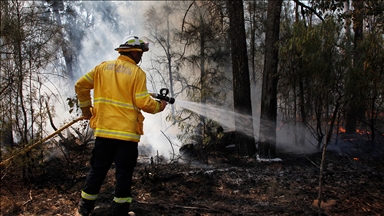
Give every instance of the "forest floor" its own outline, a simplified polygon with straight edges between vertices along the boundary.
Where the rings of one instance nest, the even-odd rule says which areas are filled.
[[[344,145],[348,150],[326,152],[323,181],[321,209],[317,202],[319,190],[319,167],[321,160],[321,153],[307,154],[309,155],[284,153],[279,154],[280,161],[262,162],[254,158],[241,158],[228,154],[209,158],[208,163],[199,163],[195,161],[188,163],[157,163],[153,164],[140,160],[135,170],[133,186],[134,200],[130,209],[135,212],[137,216],[166,215],[318,215],[384,215],[384,144],[383,140],[374,144],[352,138],[347,138],[351,141]],[[80,191],[85,179],[88,169],[88,163],[91,145],[85,149],[80,147],[71,149],[71,159],[84,161],[83,166],[74,171],[68,168],[65,161],[57,159],[45,162],[45,174],[36,175],[34,181],[23,183],[19,175],[11,170],[2,170],[0,195],[2,216],[28,215],[72,215],[80,197]],[[105,181],[95,208],[90,216],[108,216],[113,196],[114,180],[114,168],[112,167]]]

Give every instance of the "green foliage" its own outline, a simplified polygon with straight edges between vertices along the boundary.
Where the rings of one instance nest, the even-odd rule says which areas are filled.
[[[281,70],[280,88],[285,102],[287,97],[292,97],[292,101],[286,102],[298,101],[296,113],[289,113],[290,116],[285,116],[287,121],[304,121],[320,140],[324,135],[323,127],[312,127],[308,125],[323,125],[326,127],[331,114],[332,107],[334,107],[339,99],[342,89],[341,84],[343,75],[345,74],[346,66],[341,47],[343,42],[341,32],[342,26],[332,17],[328,17],[324,22],[317,24],[313,24],[308,26],[306,22],[302,21],[295,22],[291,25],[284,25],[286,33],[283,35],[288,39],[283,43],[281,43],[280,54],[280,64],[284,65]],[[283,110],[293,106],[281,106],[282,112],[288,114],[288,112]],[[315,119],[313,115],[317,116]]]
[[[359,10],[349,6],[349,11],[344,11],[344,1],[313,1],[313,7],[322,14],[327,14],[326,19],[321,23],[314,22],[310,19],[299,19],[294,22],[287,18],[282,24],[282,39],[280,45],[280,65],[281,65],[279,86],[283,103],[281,109],[285,115],[287,121],[304,121],[307,126],[318,138],[320,143],[329,125],[328,123],[331,116],[331,112],[340,100],[342,106],[338,113],[340,116],[338,124],[344,122],[347,116],[340,110],[347,110],[350,104],[359,104],[359,107],[365,107],[368,119],[378,119],[370,122],[360,118],[360,125],[364,124],[372,126],[370,130],[375,130],[380,127],[378,123],[380,118],[377,114],[382,112],[382,92],[383,78],[382,74],[383,50],[383,1],[365,1],[364,8]],[[364,16],[363,35],[361,42],[354,40],[354,34],[349,32],[354,24],[356,14],[361,12]],[[359,67],[360,63],[364,67]]]

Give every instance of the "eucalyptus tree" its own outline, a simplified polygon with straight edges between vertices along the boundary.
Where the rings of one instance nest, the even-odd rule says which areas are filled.
[[[156,46],[160,47],[162,52],[164,52],[165,56],[157,55],[152,59],[153,66],[152,66],[151,70],[157,72],[155,73],[161,77],[156,79],[163,81],[161,85],[165,85],[170,91],[170,97],[175,97],[174,77],[174,73],[178,70],[180,64],[176,61],[180,56],[177,47],[177,43],[178,44],[174,38],[175,29],[174,24],[171,20],[178,20],[175,17],[177,12],[174,4],[166,1],[159,7],[155,7],[151,6],[145,13],[145,20],[146,28],[150,35],[150,40],[154,40]],[[172,115],[174,115],[174,105],[172,105]],[[153,80],[156,80],[155,76]]]
[[[316,111],[317,103],[315,99],[318,94],[310,89],[316,86],[313,77],[317,77],[312,72],[327,74],[321,71],[335,71],[327,76],[334,78],[330,81],[338,80],[328,89],[322,88],[321,93],[335,95],[341,93],[343,96],[338,115],[341,123],[351,124],[352,117],[355,123],[359,116],[357,111],[363,112],[358,121],[370,128],[370,132],[377,130],[370,125],[379,125],[375,122],[380,121],[379,116],[373,117],[369,113],[380,113],[380,91],[380,87],[372,88],[367,86],[381,86],[374,77],[381,77],[377,59],[381,59],[381,55],[372,55],[381,51],[380,34],[383,14],[382,1],[366,1],[362,10],[364,15],[364,30],[360,32],[359,22],[354,18],[357,8],[347,2],[340,1],[330,5],[313,4],[319,13],[325,15],[326,19],[321,23],[310,17],[310,13],[302,12],[300,17],[295,16],[295,23],[287,21],[283,26],[283,40],[281,52],[282,68],[284,76],[280,78],[282,92],[292,92],[289,96],[295,101],[298,94],[297,100],[292,105],[294,111],[291,114],[293,120],[300,116],[298,120],[304,123],[315,135],[318,141],[317,146],[320,147],[326,134],[324,130],[327,124],[321,123],[326,121],[326,111],[335,106],[335,101],[326,100],[322,104],[324,110]],[[364,112],[355,107],[353,116],[349,111],[352,104],[358,105],[364,108]],[[353,35],[349,29],[350,19],[355,23]],[[327,46],[330,54],[324,54],[328,50],[324,49],[326,42],[334,46]],[[289,111],[289,101],[285,100],[283,105],[287,106],[285,110]],[[311,123],[311,119],[318,119],[316,124]],[[329,65],[327,70],[322,69],[325,65]],[[309,56],[316,57],[309,61]],[[361,32],[369,38],[362,37]],[[354,125],[351,130],[356,131]],[[333,57],[327,60],[328,55]],[[333,36],[332,40],[326,38]],[[299,109],[295,108],[297,102]],[[355,101],[350,97],[355,96]],[[377,42],[378,46],[372,46]],[[313,53],[323,53],[317,55]],[[352,35],[354,40],[350,39]],[[349,9],[350,5],[353,10]],[[343,88],[335,88],[338,86]],[[348,112],[340,112],[342,110]]]
[[[364,128],[370,135],[370,138],[372,142],[376,141],[376,135],[384,136],[384,72],[383,68],[384,56],[384,40],[382,36],[384,33],[382,28],[373,27],[374,29],[370,33],[366,35],[366,38],[363,43],[365,48],[364,50],[365,60],[364,64],[365,68],[364,72],[365,80],[362,84],[362,89],[366,92],[365,96],[366,100],[366,121],[362,122],[368,127]]]
[[[255,83],[259,80],[261,76],[261,72],[257,73],[258,71],[262,71],[263,67],[263,61],[262,61],[264,53],[265,31],[265,26],[267,6],[267,1],[252,0],[250,1],[244,1],[245,22],[247,39],[249,57],[250,65],[250,76],[251,80]]]
[[[305,70],[301,69],[301,60],[299,52],[292,40],[296,41],[304,31],[305,25],[301,18],[299,10],[299,4],[297,4],[293,7],[289,3],[283,7],[280,38],[282,42],[280,45],[280,68],[279,72],[280,76],[279,88],[280,102],[279,110],[281,114],[280,122],[281,121],[290,128],[286,129],[289,131],[295,145],[298,146],[303,146],[305,141],[307,114],[306,114],[304,94],[304,85],[306,78],[302,77],[302,73],[305,73]]]
[[[360,91],[363,95],[364,107],[365,113],[361,113],[365,117],[361,119],[362,126],[360,129],[370,134],[371,142],[376,141],[376,134],[384,136],[384,102],[383,98],[384,88],[384,71],[383,66],[384,54],[384,41],[383,37],[384,31],[383,27],[384,25],[384,1],[365,1],[364,37],[360,49],[362,53],[364,61],[363,64],[363,68],[359,74],[360,79],[359,84]]]
[[[314,6],[325,12],[336,11],[339,19],[345,19],[345,39],[344,58],[347,63],[346,68],[347,73],[344,79],[345,93],[346,95],[343,107],[344,113],[343,120],[345,120],[346,133],[355,133],[358,129],[362,129],[370,121],[371,117],[366,115],[371,107],[372,102],[367,98],[373,92],[367,88],[366,84],[371,82],[370,77],[366,71],[372,72],[371,68],[366,66],[374,66],[366,63],[372,61],[366,55],[372,56],[367,50],[375,50],[380,47],[368,47],[371,43],[366,40],[366,36],[371,40],[373,34],[380,34],[378,30],[382,24],[383,10],[383,0],[361,0],[329,1],[314,1]],[[350,29],[354,30],[351,33]]]
[[[328,124],[333,116],[333,110],[337,107],[335,115],[341,116],[342,103],[345,99],[344,80],[349,66],[348,61],[345,57],[345,51],[348,46],[348,42],[344,35],[342,19],[338,15],[342,12],[336,10],[336,12],[328,11],[325,20],[320,15],[325,12],[320,10],[317,14],[317,20],[310,17],[311,13],[307,14],[301,13],[302,16],[295,16],[295,22],[291,25],[284,25],[284,33],[290,32],[283,38],[286,38],[282,44],[281,53],[282,66],[285,76],[280,80],[284,87],[283,92],[293,92],[289,96],[292,98],[290,102],[286,100],[285,104],[292,104],[293,112],[289,114],[294,122],[299,121],[301,124],[301,130],[309,129],[318,142],[314,145],[320,148],[324,143],[324,138],[329,138],[332,133]],[[301,134],[299,145],[303,146],[305,133]]]
[[[52,13],[52,19],[61,30],[59,33],[61,39],[58,40],[59,45],[59,49],[62,52],[57,52],[58,56],[64,58],[64,64],[56,64],[56,70],[61,67],[63,71],[63,74],[73,80],[74,76],[74,72],[78,67],[78,63],[77,58],[81,50],[81,42],[78,38],[84,36],[84,29],[79,27],[76,17],[77,15],[73,8],[69,5],[64,5],[64,0],[46,0],[47,4],[46,13]],[[66,18],[62,18],[63,15]]]
[[[51,97],[51,94],[45,85],[48,82],[51,75],[45,71],[49,64],[55,59],[56,45],[55,40],[58,36],[59,29],[48,20],[46,19],[41,2],[13,1],[1,1],[1,19],[2,23],[1,36],[1,81],[2,89],[0,110],[2,118],[1,121],[1,131],[6,133],[10,130],[9,126],[11,125],[12,135],[8,133],[10,143],[8,143],[13,149],[12,150],[23,148],[29,143],[42,137],[45,131],[44,127],[46,116],[46,109],[42,100]],[[33,177],[34,168],[33,157],[28,154],[24,156],[25,161],[21,163],[23,175],[23,179],[27,180]]]
[[[250,116],[252,116],[252,110],[249,71],[245,29],[243,1],[226,1],[229,20],[229,34],[231,51],[233,82],[234,111]],[[254,136],[245,136],[241,134],[241,131],[236,131],[236,139],[240,155],[245,156],[253,156],[256,152],[256,148]],[[239,125],[241,125],[240,119],[235,119],[235,128]],[[250,123],[249,127],[253,129],[253,123]]]
[[[192,1],[185,13],[181,29],[179,36],[185,45],[186,50],[180,60],[194,75],[188,86],[185,90],[190,100],[205,104],[207,103],[211,104],[228,106],[229,101],[225,100],[226,96],[229,91],[229,81],[227,77],[226,70],[229,65],[227,64],[229,55],[229,51],[226,44],[226,26],[224,25],[223,6],[223,2],[219,1]],[[208,117],[201,115],[196,117],[195,123],[197,123],[198,128],[197,135],[199,144],[207,143],[214,137],[209,137],[210,132],[210,128],[214,127]],[[184,73],[184,77],[191,76]],[[181,112],[188,112],[186,109]]]
[[[311,110],[310,106],[311,102],[308,98],[308,89],[311,81],[310,76],[307,76],[309,68],[303,60],[307,55],[302,52],[319,51],[319,44],[315,43],[311,44],[311,40],[307,40],[304,38],[312,38],[314,27],[324,20],[320,13],[310,6],[302,3],[302,2],[295,0],[293,6],[288,3],[284,8],[282,23],[282,30],[280,48],[280,55],[279,86],[279,113],[281,113],[281,118],[282,124],[287,126],[286,128],[295,145],[304,150],[304,146],[307,141],[306,139],[308,118],[310,118],[310,114]],[[318,61],[315,59],[308,63],[316,65]]]
[[[342,111],[351,107],[351,92],[360,91],[356,98],[360,99],[354,103],[356,110],[360,106],[368,107],[367,99],[370,99],[370,107],[369,116],[373,118],[368,125],[380,126],[379,117],[375,114],[382,109],[382,101],[380,97],[382,86],[378,80],[382,79],[381,67],[378,63],[383,56],[378,54],[382,48],[382,31],[377,28],[369,35],[365,29],[364,38],[359,42],[361,36],[355,36],[360,27],[355,19],[353,49],[351,45],[349,26],[349,19],[354,15],[343,9],[344,1],[318,1],[317,10],[324,15],[324,20],[319,22],[312,18],[310,13],[303,12],[301,18],[297,17],[293,24],[283,25],[284,36],[280,52],[281,67],[284,73],[279,78],[279,87],[285,92],[293,92],[290,97],[297,97],[302,111],[300,116],[296,108],[290,116],[295,119],[299,116],[304,120],[307,127],[317,139],[317,147],[323,149],[322,160],[320,167],[319,190],[318,198],[320,204],[322,197],[322,177],[324,166],[324,160],[326,147],[330,142],[339,120],[345,118]],[[379,18],[381,13],[377,6],[373,17]],[[356,86],[351,85],[352,77],[357,82]],[[283,105],[290,104],[290,100],[285,100]],[[358,73],[355,78],[350,75],[354,73]],[[360,63],[365,63],[362,69]],[[357,112],[353,117],[358,118]],[[356,54],[357,48],[360,53]],[[320,5],[325,2],[329,4]],[[365,9],[370,8],[365,5]],[[372,126],[370,130],[375,130]],[[371,38],[367,39],[368,34]]]
[[[277,72],[278,68],[278,47],[277,42],[279,41],[280,27],[280,19],[283,0],[269,0],[268,3],[266,28],[265,45],[264,67],[263,74],[262,91],[259,138],[259,153],[261,157],[276,157],[276,135],[277,101],[277,92],[278,76]]]
[[[363,25],[365,13],[364,7],[365,1],[359,0],[353,0],[352,2],[353,10],[352,15],[354,36],[353,43],[353,51],[352,68],[349,73],[348,80],[347,88],[349,95],[349,99],[348,103],[349,107],[347,108],[346,125],[345,125],[347,133],[355,133],[357,128],[357,121],[364,121],[364,116],[365,111],[364,102],[365,104],[364,94],[361,90],[360,83],[361,85],[360,79],[363,78],[361,73],[363,70],[364,58],[362,50],[362,43],[364,38],[363,29]]]
[[[374,79],[372,74],[375,74],[375,77],[381,77],[378,73],[377,67],[381,67],[375,59],[380,58],[380,55],[376,56],[371,53],[382,49],[380,46],[373,46],[372,40],[377,42],[381,41],[376,41],[382,34],[382,29],[384,13],[384,2],[381,0],[377,1],[369,0],[362,1],[352,0],[352,7],[353,9],[350,14],[350,19],[352,19],[352,26],[354,34],[353,39],[352,63],[346,82],[348,98],[346,110],[346,122],[345,127],[347,133],[354,133],[358,130],[364,129],[369,124],[373,133],[374,129],[372,127],[372,116],[366,114],[372,113],[373,103],[372,99],[377,97],[371,95],[381,95],[376,91],[380,91],[380,88],[370,89],[372,88],[366,87],[371,85]],[[378,84],[373,84],[374,86]]]

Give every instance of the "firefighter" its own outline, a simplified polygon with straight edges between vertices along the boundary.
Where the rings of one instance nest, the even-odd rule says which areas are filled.
[[[146,86],[146,73],[137,65],[141,60],[143,52],[149,51],[148,44],[136,36],[129,36],[125,42],[115,49],[120,55],[116,60],[106,61],[98,65],[78,80],[75,85],[75,89],[84,118],[90,120],[90,127],[94,129],[94,134],[96,138],[90,162],[91,166],[81,193],[81,197],[76,215],[88,216],[94,208],[95,202],[98,196],[101,186],[110,167],[114,162],[116,169],[116,177],[115,190],[112,208],[113,215],[128,215],[132,198],[131,188],[133,171],[137,161],[138,153],[138,143],[143,132],[143,125],[144,117],[141,112],[142,111],[153,114],[163,111],[167,105],[167,101],[151,99]],[[91,89],[93,89],[93,104],[91,98]]]

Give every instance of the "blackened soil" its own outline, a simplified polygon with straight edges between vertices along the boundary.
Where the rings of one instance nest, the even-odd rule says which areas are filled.
[[[158,163],[152,164],[141,161],[135,169],[133,191],[135,196],[131,208],[138,216],[159,215],[317,215],[375,215],[384,215],[384,157],[383,144],[367,147],[359,144],[360,148],[346,153],[328,151],[326,155],[322,185],[322,201],[320,207],[318,202],[319,186],[319,167],[321,160],[321,153],[307,155],[287,154],[279,154],[282,161],[274,162],[261,162],[255,159],[243,158],[223,154],[219,157],[208,158],[208,163],[199,163],[195,161],[184,163]],[[88,161],[91,147],[83,148],[76,148],[71,150],[71,159],[57,158],[44,163],[44,172],[37,173],[33,179],[25,183],[22,179],[20,170],[10,166],[2,168],[1,183],[1,215],[72,215],[80,196],[80,190],[84,182],[88,167]],[[109,215],[111,201],[113,197],[114,177],[113,167],[108,174],[97,202],[97,206],[91,216],[104,216]]]

